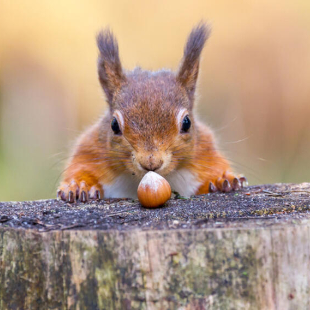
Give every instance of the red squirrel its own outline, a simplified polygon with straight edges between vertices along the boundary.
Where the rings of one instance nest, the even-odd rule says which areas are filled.
[[[99,81],[104,91],[109,107],[105,114],[77,140],[71,159],[67,165],[62,181],[57,191],[58,198],[70,202],[80,201],[85,202],[89,199],[120,198],[136,198],[138,185],[144,175],[149,171],[153,171],[161,175],[170,183],[172,190],[183,196],[199,195],[217,191],[227,192],[241,188],[246,181],[245,177],[238,177],[232,171],[229,163],[218,151],[211,129],[198,121],[193,112],[195,100],[195,92],[199,69],[200,56],[205,43],[210,34],[210,28],[201,22],[191,32],[185,45],[183,58],[177,72],[162,70],[153,72],[136,68],[132,71],[124,71],[120,61],[117,40],[108,28],[97,36],[97,44],[99,49],[98,66]]]

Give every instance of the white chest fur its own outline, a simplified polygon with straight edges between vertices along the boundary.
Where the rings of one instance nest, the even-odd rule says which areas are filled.
[[[105,198],[130,198],[137,199],[137,190],[140,180],[138,180],[130,174],[124,174],[115,179],[115,181],[111,184],[103,185],[104,195]],[[195,193],[200,185],[200,182],[198,182],[196,177],[193,173],[186,169],[181,169],[175,171],[171,173],[165,177],[169,183],[173,191],[177,191],[181,196],[189,197]]]
[[[106,198],[131,198],[136,199],[137,197],[137,189],[140,181],[135,178],[130,174],[123,174],[115,179],[115,180],[112,184],[104,185],[103,184],[104,196]]]
[[[166,175],[166,179],[169,183],[172,189],[172,190],[177,192],[182,196],[188,197],[195,194],[197,190],[201,184],[197,179],[196,175],[187,169],[180,169],[174,171],[167,176]]]

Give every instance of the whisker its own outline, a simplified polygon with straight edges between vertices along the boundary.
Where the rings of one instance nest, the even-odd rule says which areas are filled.
[[[130,158],[128,155],[128,157],[120,156],[100,156],[102,155],[101,153],[99,157],[85,159],[86,163],[88,160],[89,162],[96,161],[104,161],[109,159],[111,160],[115,159],[116,160],[126,160]],[[85,152],[87,153],[79,153],[79,155],[78,156],[74,155],[69,156],[65,158],[63,158],[54,163],[50,168],[50,169],[54,169],[55,166],[59,164],[63,161],[74,158],[83,158],[83,157],[88,155],[92,155],[94,153],[89,153]]]
[[[223,130],[227,128],[234,122],[238,119],[237,118],[236,116],[235,118],[229,121],[228,123],[221,127],[217,128],[212,128],[213,132],[218,132]]]
[[[251,137],[247,137],[239,140],[233,141],[223,142],[226,144],[234,144],[242,142],[247,140]]]

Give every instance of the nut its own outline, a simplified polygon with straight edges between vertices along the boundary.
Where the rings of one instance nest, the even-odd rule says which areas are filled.
[[[138,198],[141,204],[145,207],[154,208],[152,207],[157,207],[165,203],[171,196],[171,188],[167,180],[158,174],[154,172],[150,171],[150,172],[146,173],[139,184],[137,194],[138,194]]]

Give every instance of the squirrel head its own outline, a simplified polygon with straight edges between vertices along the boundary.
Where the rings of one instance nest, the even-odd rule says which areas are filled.
[[[117,41],[109,29],[98,34],[97,41],[99,50],[98,67],[99,80],[104,91],[109,105],[109,111],[102,126],[108,126],[108,138],[109,148],[113,153],[124,165],[125,169],[141,177],[148,171],[155,171],[164,176],[172,171],[185,165],[191,158],[191,154],[195,144],[196,134],[195,121],[193,115],[193,109],[195,98],[195,90],[198,76],[200,56],[204,45],[211,31],[204,23],[200,23],[191,32],[185,45],[183,58],[177,72],[162,70],[156,72],[146,71],[137,68],[129,72],[124,72],[120,61]]]

